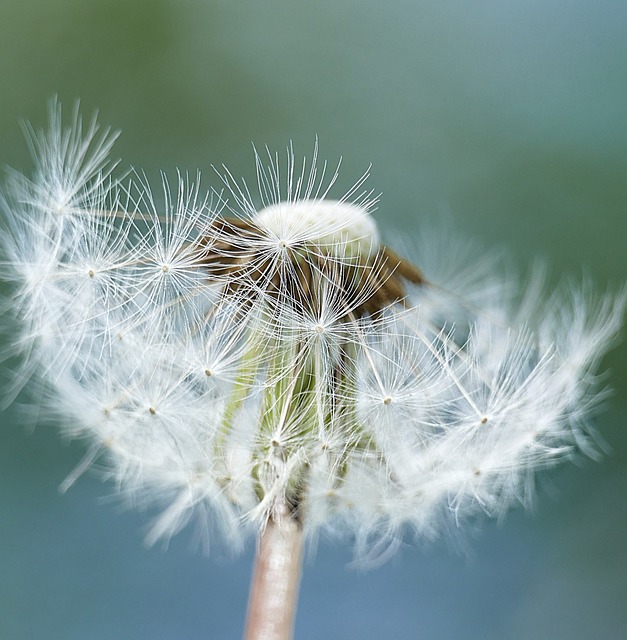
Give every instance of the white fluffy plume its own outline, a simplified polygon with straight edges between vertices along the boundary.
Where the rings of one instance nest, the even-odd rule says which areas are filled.
[[[359,183],[339,201],[327,198],[331,184],[315,160],[298,166],[289,148],[286,169],[270,154],[268,167],[257,155],[258,197],[225,173],[228,197],[205,195],[196,180],[181,175],[173,187],[165,178],[155,194],[143,176],[122,185],[112,177],[115,164],[107,160],[114,137],[93,122],[84,128],[76,111],[68,128],[62,126],[60,106],[53,105],[49,129],[28,134],[37,167],[30,178],[11,172],[2,197],[6,225],[2,238],[4,254],[0,274],[14,286],[8,304],[19,327],[12,344],[22,363],[15,386],[45,381],[45,405],[60,418],[68,434],[88,441],[88,456],[68,482],[93,462],[106,467],[121,492],[139,502],[159,504],[163,510],[150,535],[152,540],[172,535],[193,518],[237,544],[248,532],[261,529],[278,506],[288,504],[310,535],[322,530],[351,534],[359,545],[393,540],[407,530],[428,538],[480,511],[497,517],[516,502],[526,504],[532,494],[534,472],[582,451],[595,451],[588,419],[603,393],[597,390],[596,367],[620,328],[625,295],[596,294],[589,285],[567,287],[546,297],[538,277],[521,288],[494,259],[464,266],[463,271],[440,276],[455,249],[416,251],[414,265],[383,245],[370,211],[376,199]]]

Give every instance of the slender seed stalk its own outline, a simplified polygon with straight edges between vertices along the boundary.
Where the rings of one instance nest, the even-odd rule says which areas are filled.
[[[259,539],[249,598],[247,621],[244,640],[291,640],[301,573],[302,527],[286,505],[267,521],[268,522]]]

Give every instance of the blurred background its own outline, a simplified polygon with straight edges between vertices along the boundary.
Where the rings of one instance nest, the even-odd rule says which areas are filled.
[[[408,235],[444,217],[458,233],[506,250],[522,268],[538,256],[549,260],[554,276],[590,274],[600,288],[627,280],[627,3],[621,0],[439,0],[319,0],[311,2],[296,0],[2,0],[0,7],[0,162],[29,171],[31,164],[18,122],[22,118],[44,125],[47,100],[56,93],[67,107],[80,97],[85,115],[98,108],[102,122],[123,130],[115,155],[156,177],[159,169],[202,169],[206,186],[219,184],[210,166],[226,164],[236,176],[254,177],[251,142],[280,150],[292,139],[298,155],[310,155],[317,134],[323,159],[344,158],[337,196],[372,163],[371,187],[384,193],[377,216],[381,227]],[[503,523],[484,522],[478,535],[466,535],[462,547],[445,540],[426,548],[407,545],[384,567],[367,572],[350,567],[351,547],[321,541],[314,558],[306,562],[296,628],[297,639],[578,639],[627,637],[627,346],[624,342],[604,360],[615,392],[596,422],[610,452],[600,464],[585,459],[544,476],[533,512],[513,511]],[[217,546],[206,559],[185,532],[173,540],[168,550],[144,546],[147,515],[123,510],[110,496],[113,490],[89,472],[64,496],[57,488],[82,455],[81,446],[62,442],[53,426],[24,424],[13,406],[0,417],[0,638],[64,640],[239,638],[243,626],[253,546],[236,559]]]

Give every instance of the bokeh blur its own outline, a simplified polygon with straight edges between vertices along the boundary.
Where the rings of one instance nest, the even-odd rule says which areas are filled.
[[[158,170],[203,170],[205,186],[219,185],[211,166],[226,164],[236,176],[254,177],[251,142],[282,151],[291,139],[299,155],[310,155],[317,134],[322,156],[332,163],[344,156],[337,196],[372,163],[371,187],[384,193],[376,216],[386,236],[411,233],[442,220],[458,233],[478,240],[482,246],[503,248],[522,269],[539,256],[549,262],[556,280],[567,274],[590,277],[601,288],[627,281],[627,4],[622,0],[389,0],[2,0],[0,7],[0,162],[28,171],[30,160],[18,123],[22,117],[43,126],[48,98],[56,94],[68,108],[79,97],[86,115],[98,108],[102,122],[124,131],[115,149],[125,166],[141,167],[158,180]],[[297,639],[577,639],[627,638],[627,346],[623,343],[604,360],[615,392],[596,421],[609,451],[600,463],[585,459],[542,476],[534,511],[511,513],[503,523],[483,522],[479,530],[423,547],[408,544],[385,566],[366,572],[350,566],[351,548],[321,540],[305,567],[296,628]],[[168,550],[143,545],[148,515],[122,509],[111,488],[89,472],[64,496],[57,488],[83,454],[80,446],[60,440],[56,428],[12,405],[0,417],[0,638],[9,640],[232,639],[242,632],[253,547],[234,559],[223,545],[202,556],[188,531],[173,539]]]

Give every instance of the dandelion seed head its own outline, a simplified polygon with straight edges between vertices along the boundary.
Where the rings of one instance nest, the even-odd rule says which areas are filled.
[[[12,173],[0,200],[6,219],[0,275],[14,286],[5,304],[19,325],[12,342],[23,363],[10,396],[31,380],[70,436],[88,441],[88,453],[63,485],[66,489],[91,463],[106,469],[121,494],[133,504],[156,504],[162,509],[148,540],[168,539],[191,521],[239,546],[250,532],[262,530],[274,512],[289,506],[312,538],[322,531],[351,536],[363,558],[386,557],[407,530],[426,540],[480,512],[499,517],[515,503],[529,504],[535,473],[581,451],[593,456],[597,450],[589,415],[604,396],[597,383],[597,365],[620,330],[626,293],[597,294],[590,283],[570,284],[547,296],[541,275],[531,276],[525,289],[496,258],[456,246],[450,236],[419,241],[419,265],[383,244],[371,212],[376,199],[363,186],[367,173],[339,200],[328,197],[335,179],[316,158],[299,166],[290,146],[285,163],[269,152],[267,166],[257,153],[258,198],[225,172],[226,196],[204,194],[198,177],[177,174],[175,184],[164,175],[155,192],[143,174],[134,174],[124,186],[112,176],[111,134],[100,134],[95,120],[85,128],[76,110],[66,128],[55,104],[48,131],[27,130],[37,167],[31,177]],[[469,263],[453,271],[451,256],[463,258]]]

